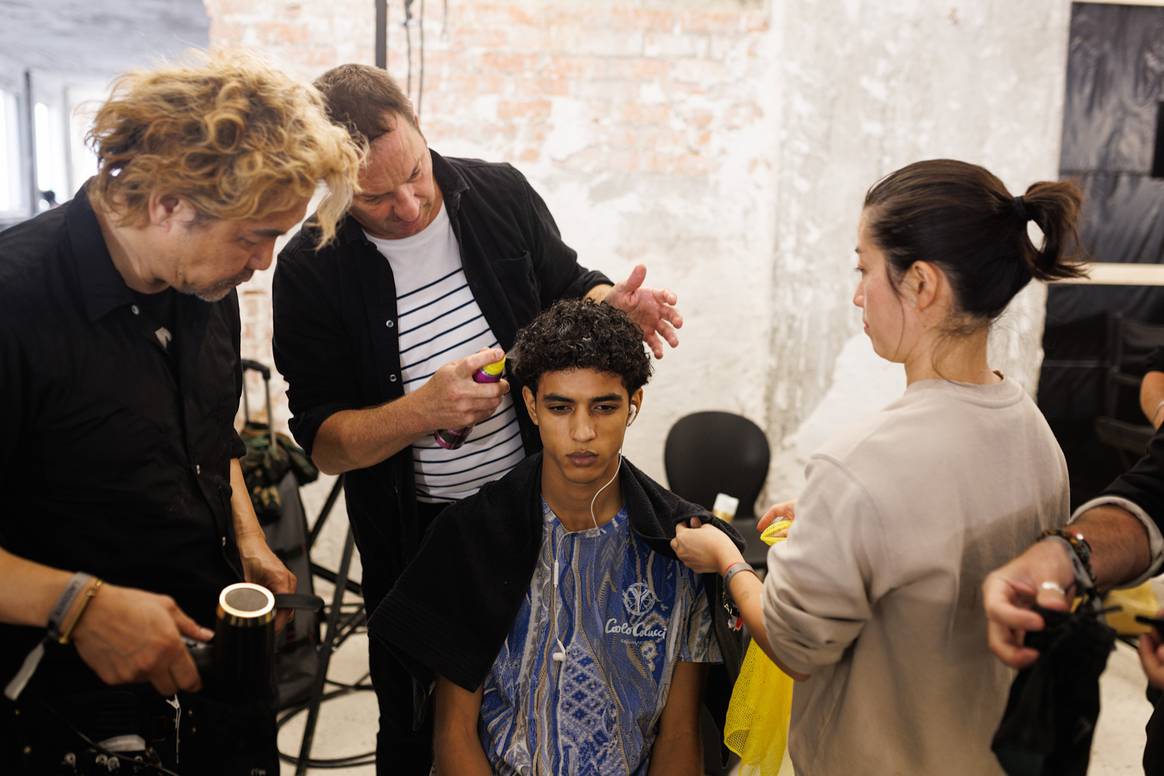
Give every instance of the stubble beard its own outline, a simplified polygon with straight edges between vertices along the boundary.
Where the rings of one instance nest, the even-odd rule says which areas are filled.
[[[206,288],[198,289],[183,289],[183,293],[192,294],[204,302],[215,303],[223,300],[238,286],[250,279],[253,273],[244,272],[231,278]]]

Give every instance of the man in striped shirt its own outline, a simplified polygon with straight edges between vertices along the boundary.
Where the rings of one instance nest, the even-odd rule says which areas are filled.
[[[275,359],[288,384],[292,432],[324,472],[345,475],[346,504],[362,560],[365,607],[370,613],[414,555],[427,527],[444,506],[474,493],[485,483],[500,478],[541,444],[523,406],[511,400],[508,381],[480,385],[471,378],[477,369],[500,358],[514,340],[517,330],[557,299],[585,297],[623,309],[642,330],[647,345],[661,359],[664,339],[674,348],[682,321],[673,292],[642,287],[646,269],[639,266],[620,284],[578,265],[575,252],[565,245],[543,200],[511,165],[442,157],[429,149],[407,97],[385,72],[368,66],[345,64],[326,73],[315,83],[327,99],[330,115],[368,148],[359,193],[333,245],[316,252],[315,227],[309,222],[281,253],[274,278]],[[384,756],[391,752],[393,773],[428,773],[432,726],[421,724],[410,675],[393,657],[372,644],[369,659],[382,715],[377,742],[378,773],[389,770]],[[436,444],[434,431],[473,427],[464,445],[451,451]]]

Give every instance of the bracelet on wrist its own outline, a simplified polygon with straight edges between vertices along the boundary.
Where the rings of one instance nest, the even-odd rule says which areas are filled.
[[[1094,589],[1098,584],[1091,563],[1092,551],[1090,545],[1082,534],[1066,528],[1048,529],[1041,532],[1037,541],[1048,539],[1057,539],[1066,543],[1070,551],[1070,556],[1076,581],[1080,588],[1086,590]]]
[[[49,614],[47,625],[47,636],[61,644],[67,644],[76,625],[93,597],[103,584],[102,580],[82,572],[77,572],[71,578]]]
[[[725,588],[730,588],[730,580],[737,574],[743,572],[751,572],[754,576],[756,573],[750,564],[743,560],[734,562],[727,567],[722,574],[724,580]]]
[[[78,596],[89,584],[93,577],[83,572],[76,572],[70,578],[50,612],[46,624],[48,636],[55,641],[60,641],[63,625]]]
[[[74,606],[70,616],[59,638],[59,643],[66,644],[70,641],[73,632],[80,621],[90,602],[103,585],[103,580],[95,577],[92,582],[79,597],[78,604]]]
[[[27,653],[18,671],[5,686],[3,693],[6,698],[13,702],[17,701],[38,667],[45,653],[46,644],[51,641],[66,644],[89,603],[103,584],[102,580],[82,572],[76,572],[70,579],[48,616],[45,637]]]
[[[735,631],[741,630],[743,622],[740,612],[730,592],[730,585],[733,577],[742,572],[749,572],[758,577],[755,571],[750,564],[744,561],[736,561],[729,565],[723,572],[723,586],[721,596],[721,602],[728,615],[728,626]]]

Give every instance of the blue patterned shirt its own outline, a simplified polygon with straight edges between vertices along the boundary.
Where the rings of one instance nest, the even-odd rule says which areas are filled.
[[[568,532],[544,502],[543,546],[526,597],[484,684],[479,731],[483,748],[495,771],[505,776],[645,774],[676,662],[718,662],[722,659],[712,629],[711,613],[700,578],[678,561],[656,553],[631,533],[625,507],[610,522],[596,529]]]

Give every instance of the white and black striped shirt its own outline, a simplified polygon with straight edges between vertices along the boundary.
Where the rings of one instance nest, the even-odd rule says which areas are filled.
[[[442,365],[499,344],[472,294],[463,270],[458,244],[446,211],[442,205],[435,220],[419,234],[391,241],[366,235],[391,264],[397,295],[397,322],[402,373],[406,394],[419,389]],[[417,496],[421,502],[438,503],[454,501],[473,495],[483,484],[501,477],[525,457],[516,413],[511,396],[506,396],[493,416],[475,425],[464,445],[455,450],[441,449],[430,436],[412,445]]]

